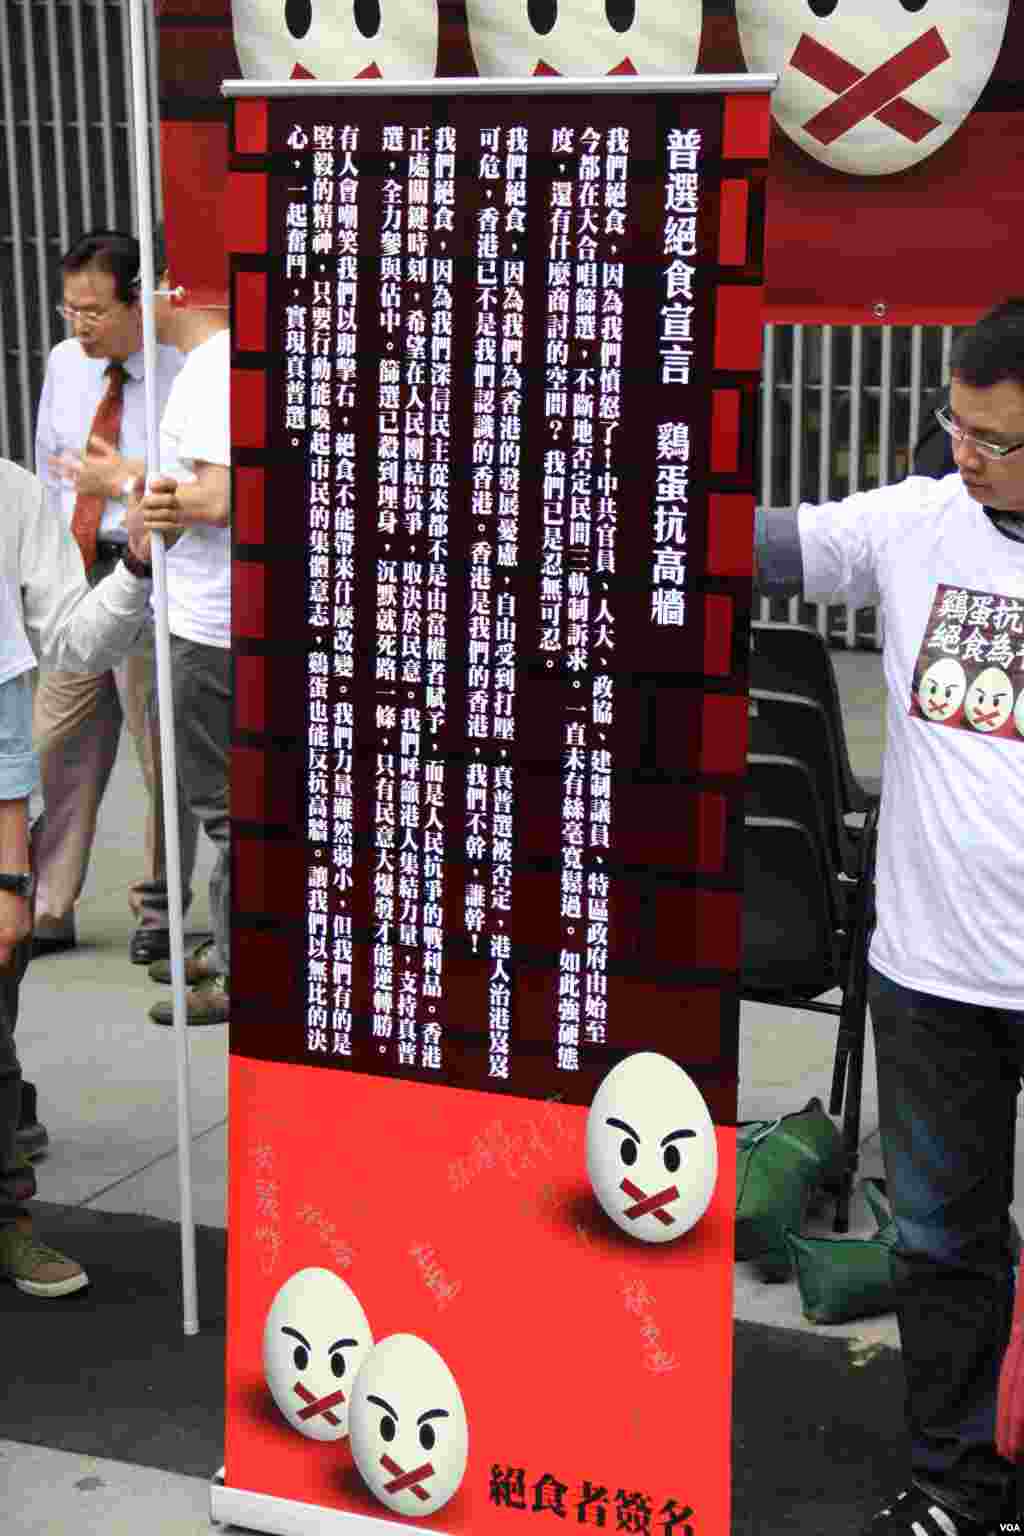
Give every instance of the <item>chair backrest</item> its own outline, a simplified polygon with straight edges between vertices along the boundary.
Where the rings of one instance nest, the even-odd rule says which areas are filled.
[[[770,622],[754,622],[751,627],[751,647],[749,667],[750,684],[752,688],[804,696],[818,702],[825,712],[835,741],[844,813],[866,810],[864,791],[857,781],[850,764],[841,700],[832,659],[825,639],[814,628]]]
[[[840,948],[831,916],[827,872],[819,849],[806,826],[785,818],[747,817],[744,822],[745,858],[741,986],[746,990],[783,993],[800,990],[812,995],[829,989],[840,982]]]
[[[835,868],[853,876],[857,868],[857,848],[843,820],[844,805],[836,747],[825,710],[819,703],[802,696],[751,688],[748,751],[758,754],[779,755],[796,759],[806,764],[822,806],[829,848]]]
[[[804,825],[820,848],[827,869],[836,918],[845,907],[838,885],[839,870],[835,864],[823,805],[807,764],[793,757],[777,754],[750,753],[747,757],[747,771],[745,783],[745,814],[752,817],[785,819]]]

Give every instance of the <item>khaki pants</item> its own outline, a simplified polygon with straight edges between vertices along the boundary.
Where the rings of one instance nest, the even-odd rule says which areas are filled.
[[[42,672],[36,691],[33,734],[40,761],[45,816],[33,848],[37,880],[36,927],[41,935],[70,931],[75,906],[86,878],[99,808],[116,758],[122,723],[128,723],[150,799],[143,833],[144,857],[142,876],[130,888],[129,903],[143,926],[168,926],[165,855],[158,727],[147,706],[156,684],[151,635],[144,648],[128,656],[113,670],[89,675],[50,670]],[[197,837],[197,820],[182,806],[178,806],[184,909],[189,906]]]

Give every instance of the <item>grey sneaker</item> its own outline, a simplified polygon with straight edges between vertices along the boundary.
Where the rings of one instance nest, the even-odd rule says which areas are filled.
[[[79,1263],[34,1239],[30,1220],[20,1217],[12,1226],[0,1228],[0,1278],[11,1280],[18,1289],[30,1295],[45,1298],[58,1298],[75,1293],[88,1285],[88,1276]]]
[[[186,1022],[189,1027],[226,1024],[229,1020],[230,1002],[227,987],[227,979],[222,976],[216,976],[199,982],[186,991]],[[156,1024],[167,1027],[173,1026],[173,1000],[156,1003],[149,1011],[149,1017]]]
[[[214,940],[211,938],[198,945],[191,953],[185,956],[185,980],[188,986],[194,986],[206,980],[210,980],[222,974],[215,957]],[[148,974],[153,981],[165,984],[171,984],[171,966],[169,957],[154,961],[148,968]]]

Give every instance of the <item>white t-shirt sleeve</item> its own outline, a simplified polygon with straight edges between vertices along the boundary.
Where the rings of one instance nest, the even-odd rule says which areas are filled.
[[[880,602],[879,559],[888,526],[906,501],[902,485],[855,494],[839,502],[829,502],[819,505],[801,504],[797,513],[804,578],[802,595],[810,603],[841,604],[854,608],[874,606]]]
[[[225,330],[188,354],[184,367],[174,382],[161,424],[161,468],[165,473],[194,472],[194,464],[202,462],[230,466],[230,336]]]

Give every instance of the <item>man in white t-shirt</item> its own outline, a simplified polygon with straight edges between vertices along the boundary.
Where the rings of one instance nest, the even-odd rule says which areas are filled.
[[[995,1406],[1000,1364],[1009,1337],[1013,1295],[1008,1205],[1016,1098],[1024,1053],[1024,301],[1009,301],[960,337],[954,348],[949,406],[938,418],[953,441],[957,473],[938,480],[919,478],[824,505],[758,513],[758,585],[767,596],[801,594],[812,603],[880,606],[884,618],[887,731],[877,862],[877,925],[871,947],[870,1004],[876,1044],[881,1139],[899,1240],[893,1262],[907,1391],[913,1484],[864,1528],[874,1536],[974,1536],[996,1530],[1011,1508],[1012,1469],[995,1450]]]
[[[163,298],[156,303],[157,339],[185,353],[185,362],[173,385],[160,425],[161,474],[128,517],[134,537],[161,531],[167,544],[166,581],[179,793],[217,849],[209,887],[213,939],[186,958],[187,1014],[190,1026],[228,1022],[230,872],[228,783],[231,711],[230,595],[231,575],[230,500],[230,337],[224,308],[182,307]],[[172,1024],[172,1004],[159,1001],[149,1012],[155,1023]],[[169,980],[169,970],[156,965],[150,973]],[[165,272],[161,286],[168,288],[171,280]]]
[[[136,646],[145,629],[150,584],[123,567],[124,554],[98,597],[99,585],[90,586],[79,547],[67,529],[47,488],[21,467],[0,458],[0,894],[0,1279],[37,1298],[60,1298],[83,1288],[89,1282],[80,1264],[39,1241],[33,1228],[31,1204],[37,1179],[17,1133],[24,1114],[23,1082],[15,1041],[21,983],[31,952],[33,882],[29,870],[28,803],[40,780],[38,757],[32,742],[32,671],[36,664],[32,643],[57,666],[72,672],[101,672],[113,667]],[[77,609],[93,600],[94,613],[77,617]]]

